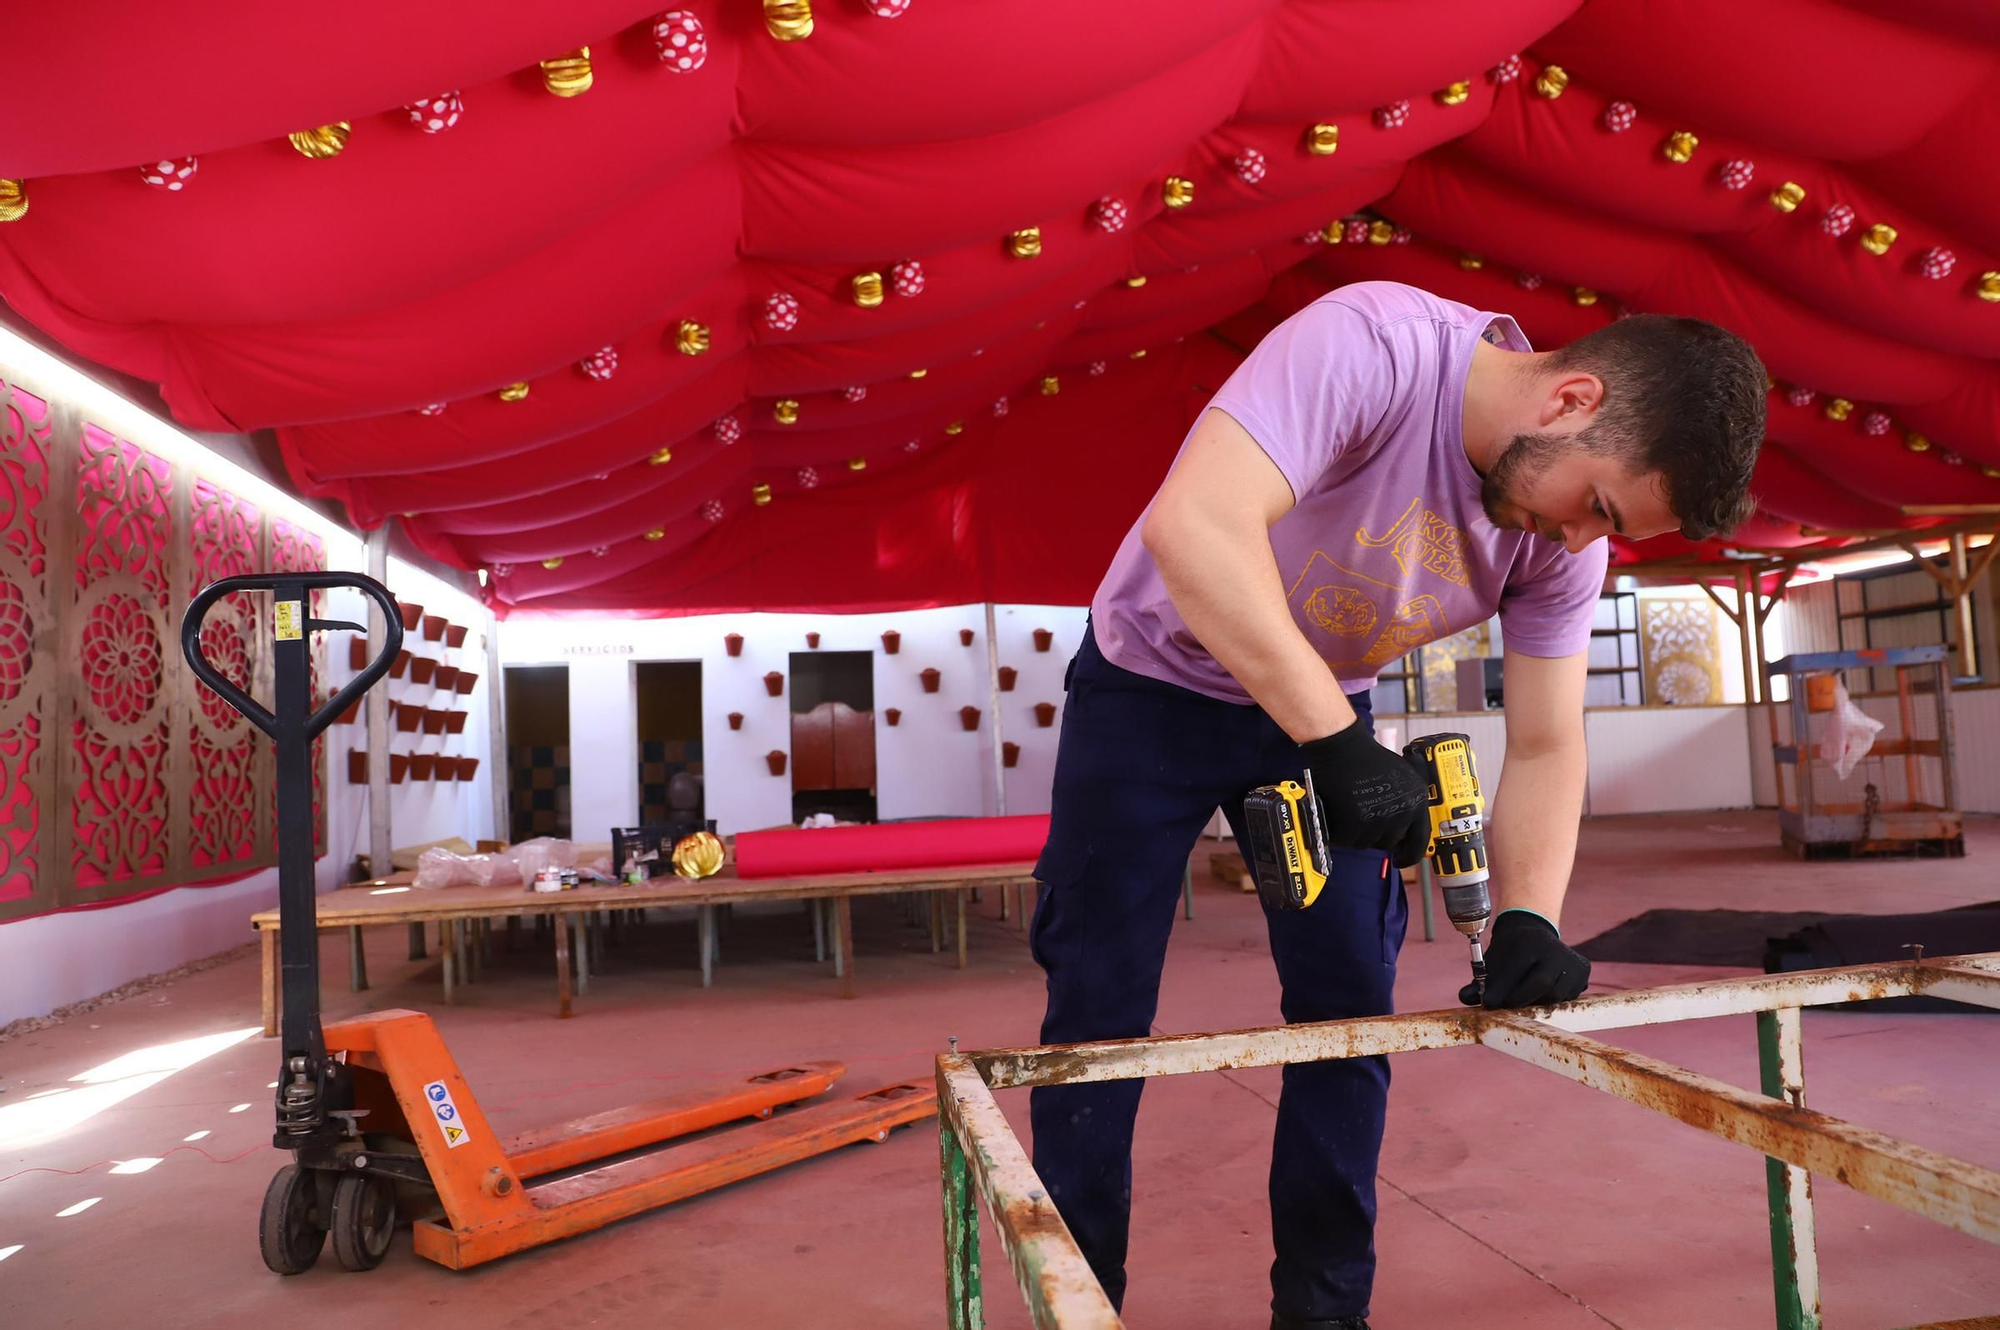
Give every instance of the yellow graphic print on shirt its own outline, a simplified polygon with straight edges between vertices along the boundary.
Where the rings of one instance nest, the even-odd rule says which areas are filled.
[[[1420,588],[1428,576],[1459,587],[1470,584],[1463,556],[1464,536],[1458,529],[1424,507],[1419,496],[1383,536],[1372,536],[1365,527],[1356,529],[1354,564],[1377,566],[1379,578],[1344,564],[1316,549],[1287,594],[1297,617],[1331,666],[1357,666],[1372,672],[1419,646],[1452,634],[1440,597]],[[1387,550],[1394,567],[1381,566],[1381,550]],[[1338,640],[1329,645],[1313,631]]]

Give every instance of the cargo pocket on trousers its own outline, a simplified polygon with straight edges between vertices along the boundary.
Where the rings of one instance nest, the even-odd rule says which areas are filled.
[[[1084,940],[1076,935],[1077,927],[1065,925],[1065,920],[1079,921],[1083,910],[1072,894],[1087,872],[1092,856],[1092,848],[1086,840],[1069,838],[1053,839],[1046,843],[1033,871],[1038,886],[1035,907],[1029,931],[1032,956],[1046,970],[1051,967],[1050,947],[1067,950],[1080,946]]]

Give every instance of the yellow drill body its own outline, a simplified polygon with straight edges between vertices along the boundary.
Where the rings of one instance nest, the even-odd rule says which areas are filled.
[[[1468,735],[1435,733],[1412,741],[1403,751],[1427,782],[1430,830],[1429,867],[1439,886],[1448,920],[1470,941],[1472,977],[1483,995],[1486,972],[1481,936],[1492,914],[1487,851],[1484,834],[1484,805]]]

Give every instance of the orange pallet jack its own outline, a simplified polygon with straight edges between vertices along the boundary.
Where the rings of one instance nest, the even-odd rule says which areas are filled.
[[[323,1028],[320,1015],[311,802],[311,741],[385,674],[402,646],[401,613],[389,590],[370,578],[344,572],[230,576],[196,594],[181,625],[182,650],[194,675],[275,742],[283,1010],[274,1145],[293,1154],[268,1185],[259,1220],[259,1244],[267,1267],[282,1275],[312,1267],[331,1233],[336,1259],[349,1270],[372,1269],[387,1255],[399,1212],[411,1212],[416,1253],[457,1270],[576,1234],[856,1142],[885,1140],[892,1129],[935,1114],[935,1088],[926,1082],[897,1083],[796,1108],[830,1089],[846,1069],[833,1061],[782,1065],[756,1075],[692,1087],[664,1098],[502,1138],[495,1134],[431,1019],[418,1012],[387,1009]],[[367,631],[361,625],[308,617],[310,593],[331,588],[358,588],[380,606],[388,632],[385,650],[320,709],[311,710],[309,650],[313,631]],[[266,710],[203,655],[202,622],[222,596],[249,591],[273,594],[274,709]],[[633,1153],[746,1119],[752,1122],[662,1150]]]

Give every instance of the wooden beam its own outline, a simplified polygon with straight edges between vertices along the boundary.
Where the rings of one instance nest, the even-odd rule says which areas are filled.
[[[1738,613],[1719,597],[1706,581],[1701,581],[1696,583],[1700,588],[1715,604],[1732,623],[1740,624],[1740,619]]]
[[[1916,504],[1902,505],[1898,511],[1907,516],[1973,516],[2000,515],[2000,503],[1960,503],[1956,504]]]
[[[1956,579],[1950,572],[1941,568],[1921,552],[1914,539],[1897,541],[1910,555],[1920,569],[1930,576],[1943,590],[1948,597],[1957,597],[1961,591]]]

